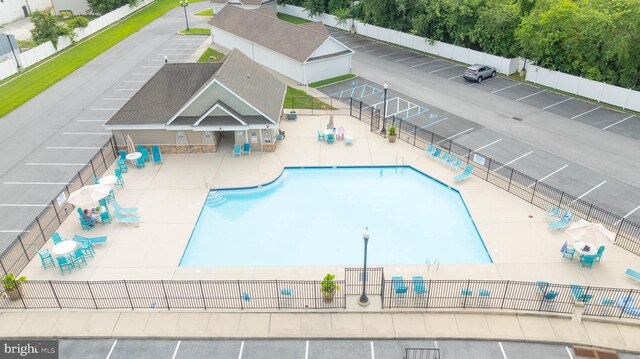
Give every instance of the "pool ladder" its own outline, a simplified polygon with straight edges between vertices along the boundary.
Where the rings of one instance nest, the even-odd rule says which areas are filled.
[[[433,264],[437,268],[434,270],[438,271],[439,270],[439,266],[440,264],[439,259],[435,259],[433,262],[433,263],[429,260],[431,259],[427,259],[425,263],[427,266],[427,271],[430,271],[431,264]]]
[[[403,155],[401,158],[398,156],[396,156],[396,167],[395,165],[396,172],[397,174],[397,170],[400,165],[401,167],[401,173],[405,172],[404,171],[404,167],[406,166],[405,160]]]

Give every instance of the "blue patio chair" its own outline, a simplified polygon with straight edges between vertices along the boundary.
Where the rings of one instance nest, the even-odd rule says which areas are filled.
[[[109,212],[107,211],[100,213],[100,219],[102,224],[111,223],[111,217]]]
[[[80,248],[85,256],[90,256],[88,257],[94,258],[95,251],[92,244],[90,240],[83,240],[80,244]]]
[[[551,290],[544,294],[543,298],[546,300],[554,300],[559,294],[559,292]]]
[[[38,251],[36,252],[39,256],[41,260],[41,263],[45,271],[47,267],[51,266],[55,267],[55,263],[51,254],[47,249],[42,250],[44,251]]]
[[[478,291],[478,295],[481,297],[487,298],[490,297],[491,293],[490,290],[486,289],[487,288],[483,288]]]
[[[293,292],[291,288],[282,288],[280,292],[281,295],[287,297],[291,297]]]
[[[150,161],[150,159],[149,152],[147,148],[141,145],[139,145],[137,146],[138,152],[139,152],[143,155],[141,157],[146,163],[146,161]]]
[[[575,248],[572,247],[574,246],[569,245],[567,241],[566,240],[561,248],[561,253],[563,254],[563,258],[567,258],[568,259],[573,260],[575,253]]]
[[[126,216],[116,209],[115,208],[114,213],[114,214],[119,223],[120,222],[121,222],[129,224],[137,224],[139,221],[139,217],[135,216]]]
[[[625,274],[628,280],[633,283],[639,283],[640,281],[640,272],[638,272],[630,268],[627,268],[625,272]]]
[[[109,195],[106,197],[108,202],[112,202],[115,201],[115,194],[113,188],[111,188],[109,192]]]
[[[455,180],[459,182],[462,182],[469,178],[472,172],[473,168],[474,167],[468,164],[467,165],[464,171],[461,173],[455,176],[454,177]]]
[[[242,146],[238,144],[235,144],[233,150],[233,156],[239,155],[237,156],[242,156]]]
[[[460,291],[460,296],[463,297],[469,297],[473,295],[473,291],[471,289],[465,288],[461,288]]]
[[[251,152],[251,147],[250,143],[244,143],[242,153],[245,154],[250,154]]]
[[[591,300],[593,296],[591,295],[587,295],[585,292],[583,287],[579,285],[572,284],[570,287],[572,293],[575,300],[579,302],[582,302],[587,303]]]
[[[242,297],[241,297],[243,301],[248,302],[252,299],[251,298],[250,296],[247,292],[243,292]]]
[[[70,255],[70,260],[73,264],[73,265],[77,266],[81,269],[80,262],[83,262],[86,266],[87,264],[82,248],[77,248],[71,256]]]
[[[434,148],[433,144],[429,144],[427,148],[425,150],[426,154],[429,155],[433,153],[434,150],[435,152],[435,146]]]
[[[156,163],[161,163],[162,161],[162,154],[161,154],[159,146],[151,146],[151,149],[153,157],[153,162]]]
[[[325,135],[323,131],[318,130],[317,133],[318,142],[319,141],[324,141],[325,139]]]
[[[60,236],[58,232],[53,232],[51,236],[52,240],[53,240],[54,244],[58,244],[67,239],[65,238]]]
[[[121,207],[117,201],[113,201],[112,206],[113,204],[114,209],[125,215],[128,215],[136,213],[138,209],[136,208],[127,208]]]
[[[582,267],[585,267],[592,268],[596,256],[594,255],[584,255],[580,257],[580,262]]]
[[[434,158],[438,158],[442,152],[443,151],[439,148],[436,148],[435,151],[434,150],[431,154],[431,156]]]
[[[124,182],[122,174],[122,171],[119,169],[115,169],[114,173],[117,179],[117,180],[115,183],[115,185],[117,185],[121,187],[122,189],[124,186]],[[143,165],[144,168],[144,161],[142,161]]]
[[[425,287],[425,282],[422,276],[414,276],[412,277],[413,289],[414,293],[420,295],[428,293],[428,291]]]
[[[96,175],[92,175],[92,177],[94,184],[99,184],[99,179]]]
[[[89,231],[94,227],[92,223],[88,222],[82,217],[80,217],[79,220],[83,229],[84,230]]]
[[[600,262],[602,255],[605,249],[605,246],[600,246],[598,249],[597,253],[595,255],[595,260],[598,262]]]
[[[56,257],[56,260],[61,271],[62,275],[64,275],[64,271],[65,269],[70,273],[71,273],[71,269],[75,266],[74,265],[67,257]]]
[[[123,150],[119,150],[118,152],[120,156],[120,158],[125,160],[126,162],[126,158],[127,152]]]
[[[406,287],[402,276],[393,276],[392,279],[392,284],[395,294],[397,294],[401,295],[406,294],[408,289]]]
[[[81,244],[85,241],[89,241],[92,245],[97,244],[102,244],[106,242],[107,240],[107,236],[95,237],[87,237],[81,236],[76,234],[75,236],[74,234],[73,240]]]
[[[123,173],[128,173],[128,167],[126,159],[119,159],[117,163],[118,167],[121,171]]]
[[[107,211],[109,210],[108,206],[109,196],[108,196],[104,198],[103,198],[98,201],[100,207],[105,209]]]
[[[144,157],[141,157],[136,160],[136,167],[139,168],[144,168],[145,166],[145,162],[143,158]]]
[[[326,135],[326,142],[330,144],[333,144],[335,140],[335,135],[331,133]]]
[[[550,218],[558,218],[560,215],[560,209],[556,207],[552,207],[549,211],[546,212],[546,216]]]

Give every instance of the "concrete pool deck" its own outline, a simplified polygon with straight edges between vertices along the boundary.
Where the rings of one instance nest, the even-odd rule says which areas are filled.
[[[213,183],[214,188],[253,186],[273,181],[286,166],[393,165],[404,163],[456,188],[460,191],[493,260],[494,264],[444,265],[385,265],[385,275],[422,276],[426,279],[505,279],[531,281],[542,280],[557,283],[613,287],[638,288],[625,280],[624,271],[628,268],[640,268],[640,258],[616,246],[608,246],[601,263],[594,264],[593,269],[581,268],[577,261],[563,260],[560,251],[563,241],[573,241],[567,234],[549,231],[544,211],[491,184],[473,176],[463,184],[453,183],[454,172],[427,156],[423,151],[401,141],[392,144],[369,130],[368,125],[344,114],[335,114],[335,125],[344,127],[354,138],[354,145],[345,145],[341,140],[331,145],[317,140],[316,131],[326,126],[329,116],[301,116],[295,121],[283,121],[280,126],[286,133],[286,139],[278,142],[276,153],[253,152],[250,156],[233,157],[230,151],[210,154],[165,155],[163,164],[149,164],[143,169],[130,168],[124,176],[125,188],[116,190],[116,199],[123,207],[137,207],[142,221],[136,228],[116,221],[109,225],[98,225],[89,232],[83,231],[75,215],[71,215],[58,230],[61,235],[70,239],[76,234],[91,236],[108,236],[108,243],[97,248],[96,257],[84,268],[62,276],[57,268],[42,269],[37,257],[20,273],[31,279],[74,280],[147,279],[295,279],[320,280],[328,271],[342,278],[345,266],[354,267],[361,263],[346,263],[334,266],[276,267],[178,267],[181,257],[208,193],[205,182]],[[398,203],[390,204],[400,211],[403,199],[399,199]],[[375,240],[375,226],[370,226],[373,245]],[[51,249],[54,244],[50,241],[43,247]],[[106,172],[113,173],[113,167]]]

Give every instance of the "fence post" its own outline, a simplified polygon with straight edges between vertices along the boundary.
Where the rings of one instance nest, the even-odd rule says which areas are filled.
[[[413,144],[415,148],[416,143],[417,131],[417,125],[414,125],[414,129],[413,134],[414,139]]]
[[[97,302],[93,293],[91,289],[90,282],[91,281],[86,281],[88,288],[89,291],[92,298],[94,302],[95,309],[98,309]]]
[[[118,154],[115,144],[115,137],[113,134],[112,136],[109,140],[110,143],[113,151],[114,157],[117,157],[117,152]]]
[[[240,309],[244,310],[244,303],[243,305],[244,297],[244,296],[242,292],[241,291],[240,280],[236,280],[236,281],[238,292],[240,299]]]
[[[277,303],[277,309],[281,309],[280,302],[280,298],[278,286],[278,280],[275,280],[275,284]]]
[[[198,280],[199,285],[202,297],[203,302],[203,306],[204,310],[207,310],[206,302],[203,289],[202,282],[201,280]]]
[[[431,139],[430,143],[433,144],[434,140],[434,137],[435,133],[433,132],[431,132]],[[417,129],[417,124],[416,127]]]
[[[101,156],[103,160],[103,163],[105,167],[105,173],[108,168],[108,165],[107,165],[105,156],[104,155],[102,147],[99,151],[100,151]]]
[[[167,308],[168,310],[172,309],[170,307],[168,298],[164,283],[164,280],[160,280],[161,284],[164,294],[165,300],[167,304]]]
[[[78,171],[78,176],[82,186],[84,186],[84,181],[83,183],[82,177],[80,171]]]
[[[593,204],[590,204],[589,210],[587,214],[586,218],[587,222],[589,219],[589,217],[593,207]]]
[[[487,169],[487,173],[485,181],[489,182],[488,181],[488,179],[491,166],[492,160],[492,158],[489,158],[489,161]]]
[[[59,309],[62,309],[62,307],[56,292],[54,286],[53,288],[52,281],[50,280],[48,281],[52,291],[54,297],[58,305]]]
[[[469,164],[469,160],[471,155],[471,151],[472,150],[468,149],[467,159],[466,160],[466,164]]]
[[[429,279],[427,290],[427,293],[432,293],[431,287],[432,281],[432,279]],[[427,295],[426,307],[428,310],[429,306],[429,300],[431,296],[429,295]]]
[[[466,303],[468,295],[467,295],[469,292],[469,288],[470,280],[467,280],[467,283],[465,293],[463,300],[463,308],[466,308]]]
[[[90,163],[92,170],[94,176],[97,177],[97,176],[93,162],[93,158],[91,158],[89,163]]]
[[[511,188],[512,179],[514,170],[515,169],[511,168],[511,172],[510,176],[509,183],[507,191],[510,192],[510,186]]]
[[[134,307],[130,293],[127,285],[127,281],[125,280],[123,280],[124,285],[126,293],[129,300],[132,311],[134,308]]]
[[[533,203],[533,199],[535,198],[535,194],[537,186],[538,181],[537,179],[534,183],[534,186],[532,194],[532,198],[530,203]]]
[[[619,318],[619,319],[622,318],[623,315],[628,305],[632,298],[631,296],[633,291],[633,289],[629,289],[628,293],[624,302],[624,306],[622,307],[621,308],[621,312]]]
[[[59,213],[56,208],[54,201],[53,199],[51,202],[53,209],[54,207],[54,211],[56,214],[56,216],[58,220],[59,224],[62,224],[62,222],[60,218]]]
[[[453,142],[452,140],[449,140],[448,153],[451,153],[451,150]]]
[[[359,101],[359,120],[362,121],[362,101]]]
[[[353,116],[352,112],[353,106],[353,97],[350,97],[349,100],[349,107],[350,113],[349,113],[352,118]]]
[[[40,229],[41,235],[43,236],[45,243],[47,238],[47,237],[44,233],[43,228],[40,223],[39,218],[40,217],[36,217],[35,219],[39,229]]]
[[[565,193],[564,190],[561,194],[561,196],[559,201],[558,208],[561,208],[561,204]]]
[[[506,299],[506,296],[508,289],[510,281],[511,280],[507,280],[506,283],[501,304],[500,309],[504,309],[504,303]]]
[[[19,235],[18,238],[18,242],[19,242],[28,261],[30,260],[30,257],[28,255],[23,243],[22,242],[22,235]]]

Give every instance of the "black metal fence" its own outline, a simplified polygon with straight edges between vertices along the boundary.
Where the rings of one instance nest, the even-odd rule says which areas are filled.
[[[435,348],[405,348],[405,354],[404,359],[441,359],[439,349]]]
[[[364,275],[363,268],[345,268],[345,276],[346,282],[345,293],[348,295],[358,295],[362,294]],[[366,293],[373,293],[377,294],[382,292],[382,287],[384,280],[384,272],[382,267],[376,267],[372,268],[367,268],[366,282],[365,285]]]
[[[300,113],[315,115],[327,115],[340,108],[346,108],[347,105],[343,102],[331,97],[321,97],[299,96],[287,96],[282,107],[288,111],[291,110]]]
[[[66,202],[69,194],[87,184],[94,184],[93,176],[100,177],[114,161],[117,155],[115,140],[112,136],[92,158],[74,177],[65,187],[41,212],[26,228],[0,255],[0,275],[4,276],[8,273],[18,273],[24,269],[30,260],[36,255],[36,251],[40,249],[49,238],[73,210],[74,206]]]
[[[448,138],[407,122],[401,118],[395,116],[386,118],[398,128],[398,138],[423,150],[431,144],[461,159],[467,164],[471,164],[474,168],[472,174],[489,182],[523,199],[540,208],[547,210],[553,207],[571,211],[576,217],[589,221],[601,223],[610,230],[616,233],[616,244],[621,247],[635,254],[640,256],[640,225],[633,222],[540,181],[493,159],[472,150]],[[350,115],[370,124],[371,131],[377,133],[380,127],[379,112],[376,117],[374,108],[361,101],[349,99]]]

